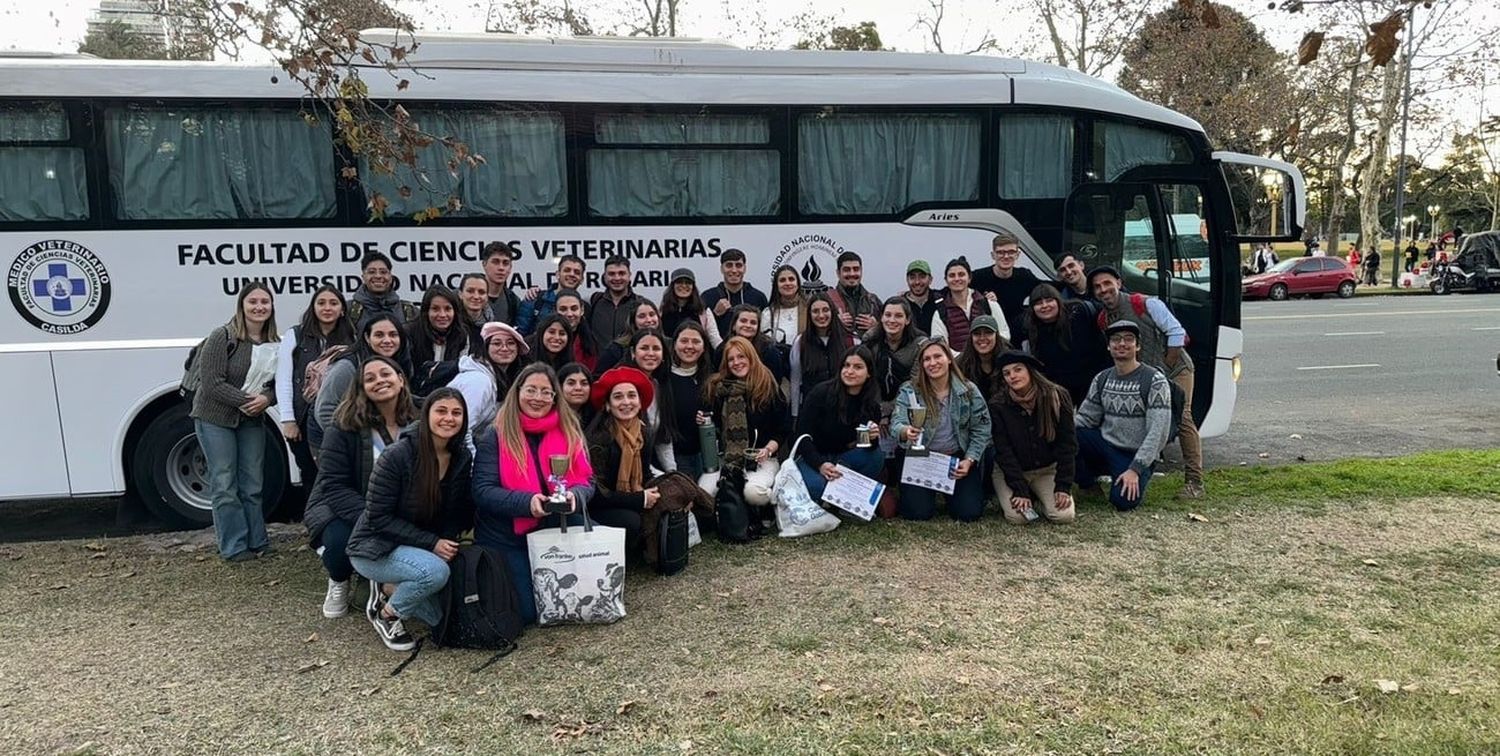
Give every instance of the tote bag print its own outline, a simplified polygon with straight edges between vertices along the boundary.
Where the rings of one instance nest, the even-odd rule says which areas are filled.
[[[623,597],[625,574],[625,531],[619,528],[586,526],[581,529],[576,526],[572,530],[550,529],[534,531],[527,535],[527,541],[538,624],[543,626],[567,623],[613,623],[626,615]]]

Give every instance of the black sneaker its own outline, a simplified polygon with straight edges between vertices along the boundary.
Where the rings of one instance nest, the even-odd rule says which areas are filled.
[[[414,638],[405,630],[400,618],[386,618],[381,611],[372,623],[383,643],[392,650],[404,652],[412,650],[416,646]]]
[[[256,554],[253,552],[248,550],[239,552],[231,556],[226,557],[226,561],[233,563],[242,563],[256,559]]]
[[[370,589],[365,609],[367,620],[373,623],[377,620],[382,603],[382,595],[378,582],[371,580],[369,582]]]

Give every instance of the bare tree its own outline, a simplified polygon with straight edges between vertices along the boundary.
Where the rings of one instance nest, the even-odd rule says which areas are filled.
[[[1039,15],[1052,48],[1047,56],[1050,62],[1094,76],[1100,76],[1117,63],[1148,17],[1165,6],[1163,0],[1023,0],[1020,7]]]
[[[487,32],[508,32],[528,34],[539,33],[564,36],[586,36],[594,34],[593,24],[588,16],[574,6],[572,0],[488,0],[484,8],[485,28]]]
[[[938,53],[949,52],[945,49],[942,29],[946,10],[946,0],[928,0],[928,10],[919,13],[913,28],[926,28],[932,49]],[[998,46],[998,42],[987,27],[981,33],[979,42],[972,46],[964,45],[963,54],[973,54],[993,49]]]

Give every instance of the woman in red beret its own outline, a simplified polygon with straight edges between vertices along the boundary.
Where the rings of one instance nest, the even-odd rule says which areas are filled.
[[[623,366],[606,370],[592,385],[591,402],[598,414],[586,434],[596,493],[590,515],[596,523],[625,529],[628,558],[633,561],[641,556],[642,512],[655,506],[660,497],[658,490],[644,485],[653,475],[654,448],[643,412],[654,400],[654,386],[650,377],[639,368]]]

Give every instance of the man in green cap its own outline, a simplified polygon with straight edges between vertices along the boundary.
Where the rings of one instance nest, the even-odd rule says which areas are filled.
[[[933,294],[931,290],[932,275],[930,265],[924,260],[918,259],[910,262],[907,268],[906,277],[909,289],[901,294],[908,301],[913,313],[913,325],[925,336],[929,335],[928,330],[938,306],[937,298]]]

